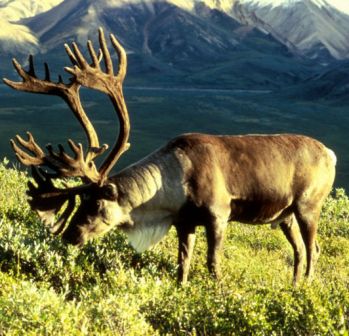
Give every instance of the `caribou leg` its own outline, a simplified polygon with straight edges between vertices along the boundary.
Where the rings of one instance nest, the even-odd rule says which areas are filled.
[[[207,264],[209,272],[216,278],[218,279],[221,277],[220,264],[220,253],[222,248],[224,237],[225,230],[227,226],[227,222],[219,219],[215,218],[206,226],[206,234],[208,246],[207,255]]]
[[[306,277],[311,278],[313,271],[314,265],[318,258],[320,253],[320,249],[316,241],[317,230],[318,222],[320,215],[320,210],[316,207],[314,208],[306,207],[302,207],[307,210],[299,211],[296,213],[296,217],[299,224],[300,230],[305,245],[306,251],[307,261],[306,274],[305,272]]]
[[[183,284],[187,282],[190,265],[195,243],[195,226],[188,226],[178,223],[176,226],[178,237],[179,246],[178,255],[178,282]]]
[[[280,225],[280,226],[284,234],[291,245],[293,249],[294,253],[294,267],[293,284],[297,284],[301,277],[304,264],[305,260],[305,256],[304,243],[299,228],[298,224],[293,214],[284,221]]]

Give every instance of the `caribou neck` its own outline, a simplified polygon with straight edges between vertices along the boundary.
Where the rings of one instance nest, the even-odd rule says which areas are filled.
[[[110,178],[110,182],[116,184],[119,195],[118,199],[120,206],[131,211],[136,209],[141,210],[167,211],[169,215],[178,211],[185,201],[186,197],[186,185],[185,170],[189,160],[180,151],[169,153],[171,152],[162,151],[150,155],[142,160],[128,167],[121,171],[116,175]]]
[[[119,228],[126,234],[130,243],[138,252],[142,252],[158,242],[166,235],[171,226],[174,222],[179,210],[185,202],[187,196],[186,194],[185,161],[183,155],[175,151],[171,153],[165,150],[149,156],[143,160],[125,169],[113,177],[108,181],[115,184],[118,191],[118,203],[123,215],[118,224]]]

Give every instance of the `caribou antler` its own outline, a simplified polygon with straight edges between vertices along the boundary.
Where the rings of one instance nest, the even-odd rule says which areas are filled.
[[[45,80],[38,79],[35,74],[33,56],[29,55],[29,70],[25,71],[19,63],[14,59],[13,64],[18,73],[22,78],[22,82],[14,82],[4,78],[4,82],[12,88],[22,91],[59,96],[65,100],[84,129],[88,138],[89,148],[84,158],[81,144],[77,144],[69,138],[68,142],[76,157],[74,158],[68,155],[64,150],[62,145],[59,145],[59,153],[53,152],[52,147],[48,147],[49,154],[45,155],[41,148],[39,147],[30,133],[28,141],[23,140],[20,136],[16,136],[17,140],[22,147],[35,156],[30,156],[17,145],[14,140],[10,141],[18,159],[25,165],[47,165],[58,173],[58,176],[77,176],[85,178],[93,182],[99,182],[99,174],[94,164],[93,159],[102,154],[108,147],[107,145],[99,146],[99,141],[97,135],[93,126],[82,107],[79,95],[80,84],[73,80],[68,84],[64,84],[61,78],[57,84],[50,80],[50,73],[47,63],[45,63]]]
[[[129,118],[122,90],[122,86],[126,73],[127,62],[125,51],[113,35],[110,36],[111,42],[119,57],[118,73],[114,74],[112,61],[102,29],[99,28],[99,40],[101,49],[98,56],[90,40],[87,45],[92,62],[88,63],[74,42],[71,48],[65,44],[66,51],[74,67],[66,67],[65,70],[73,76],[68,84],[64,83],[60,75],[58,82],[52,82],[48,66],[45,62],[45,79],[39,79],[35,73],[33,56],[29,55],[29,67],[27,71],[13,58],[13,64],[22,81],[17,83],[4,78],[4,83],[17,90],[35,93],[55,95],[64,99],[82,126],[87,136],[89,146],[85,154],[81,144],[68,139],[68,143],[74,155],[69,155],[59,143],[58,151],[54,151],[51,145],[46,146],[47,152],[45,153],[35,140],[32,134],[28,132],[28,141],[18,135],[10,142],[19,161],[26,165],[51,168],[55,173],[48,174],[42,170],[33,169],[32,173],[37,186],[29,182],[28,194],[31,198],[29,202],[32,208],[37,211],[42,219],[51,225],[54,218],[66,202],[69,202],[61,217],[53,227],[54,232],[60,232],[64,227],[74,209],[76,195],[80,195],[83,190],[90,187],[89,183],[97,183],[101,186],[105,181],[110,171],[120,157],[129,147],[128,141],[130,128]],[[81,86],[101,91],[109,96],[117,112],[120,123],[120,131],[116,143],[98,170],[95,165],[94,159],[105,152],[108,147],[107,145],[100,146],[97,134],[93,126],[82,107],[79,94],[79,90]],[[81,177],[86,184],[75,188],[60,189],[54,186],[51,178],[70,177]],[[100,64],[102,58],[104,59],[106,71],[102,71]]]
[[[117,74],[114,74],[113,65],[109,51],[106,42],[102,28],[99,28],[99,41],[103,57],[105,64],[106,72],[103,72],[97,59],[96,53],[91,41],[87,43],[89,52],[92,60],[92,64],[88,64],[86,60],[75,43],[72,44],[73,50],[66,44],[65,49],[75,67],[67,67],[64,69],[75,77],[76,82],[85,87],[98,90],[108,95],[117,112],[120,124],[119,136],[112,150],[99,169],[100,177],[100,183],[102,184],[112,168],[123,153],[128,149],[130,145],[128,141],[130,130],[130,123],[127,109],[123,94],[122,85],[126,75],[127,65],[127,59],[125,50],[116,39],[113,34],[109,34],[112,44],[118,55],[119,61]]]
[[[68,143],[74,154],[74,158],[68,155],[61,144],[58,144],[59,152],[55,152],[50,144],[46,146],[48,153],[46,155],[35,141],[31,133],[27,132],[28,137],[27,141],[18,135],[15,137],[18,143],[30,153],[28,153],[19,147],[12,138],[10,142],[18,160],[23,164],[29,166],[31,165],[36,166],[46,166],[55,171],[55,177],[82,177],[92,182],[98,182],[100,177],[100,176],[94,164],[91,164],[91,160],[85,160],[83,149],[81,143],[77,144],[69,138]],[[108,146],[104,146],[99,149],[98,155],[105,151]]]

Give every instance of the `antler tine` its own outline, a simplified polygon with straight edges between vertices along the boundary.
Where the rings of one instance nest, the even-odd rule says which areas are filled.
[[[45,61],[44,65],[45,71],[45,81],[51,81],[50,77],[50,73],[49,68],[47,63]]]
[[[111,58],[107,45],[105,38],[103,29],[100,26],[99,31],[99,41],[101,48],[105,64],[107,74],[112,75],[113,75],[113,66]]]
[[[34,66],[33,55],[29,55],[29,68],[28,72],[29,76],[35,77],[36,79],[36,76]]]
[[[118,72],[117,76],[122,83],[126,75],[127,63],[127,57],[126,53],[124,49],[118,41],[113,34],[110,34],[111,41],[114,47],[117,52],[119,61]]]
[[[72,44],[74,52],[75,53],[73,53],[68,45],[65,45],[65,47],[71,60],[73,60],[76,64],[78,66],[82,69],[86,68],[88,64],[85,58],[80,51],[80,50],[75,42],[72,43]]]
[[[34,155],[34,156],[29,155],[28,153],[24,151],[18,146],[17,145],[13,139],[10,140],[11,145],[16,155],[16,156],[21,163],[25,165],[40,165],[44,164],[44,160],[45,154],[37,144],[34,139],[31,133],[27,132],[28,137],[28,141],[25,140],[18,135],[16,135],[16,139],[19,143],[21,145]]]
[[[12,62],[14,67],[17,72],[22,79],[25,80],[27,79],[27,74],[16,59],[14,58],[13,57]],[[11,87],[12,88],[17,90],[21,90],[25,91],[23,87],[23,83],[21,82],[16,82],[6,79],[8,78],[3,78],[4,83]]]
[[[92,62],[91,66],[96,68],[99,69],[100,69],[100,65],[99,65],[101,60],[103,56],[102,52],[103,51],[99,50],[99,58],[97,55],[93,46],[93,44],[91,40],[88,40],[87,45],[91,58]]]

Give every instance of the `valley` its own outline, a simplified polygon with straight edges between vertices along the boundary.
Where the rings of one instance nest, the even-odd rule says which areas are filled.
[[[121,159],[116,169],[120,169],[140,159],[179,134],[189,132],[201,132],[217,134],[280,133],[300,133],[317,138],[336,152],[338,158],[336,186],[349,189],[349,155],[347,139],[349,128],[348,104],[344,104],[340,101],[328,101],[324,100],[310,101],[295,97],[289,97],[285,93],[266,90],[235,90],[156,87],[129,86],[125,84],[125,95],[131,119],[131,148]],[[8,141],[16,134],[24,135],[27,130],[31,131],[41,146],[48,143],[57,144],[66,144],[67,137],[85,143],[84,134],[63,101],[55,97],[38,96],[14,91],[0,84],[0,92],[2,103],[0,109],[1,131],[0,156],[15,161]],[[101,143],[114,144],[118,125],[115,113],[109,102],[103,95],[88,91],[82,91],[82,98],[87,112],[91,118],[99,134]]]

